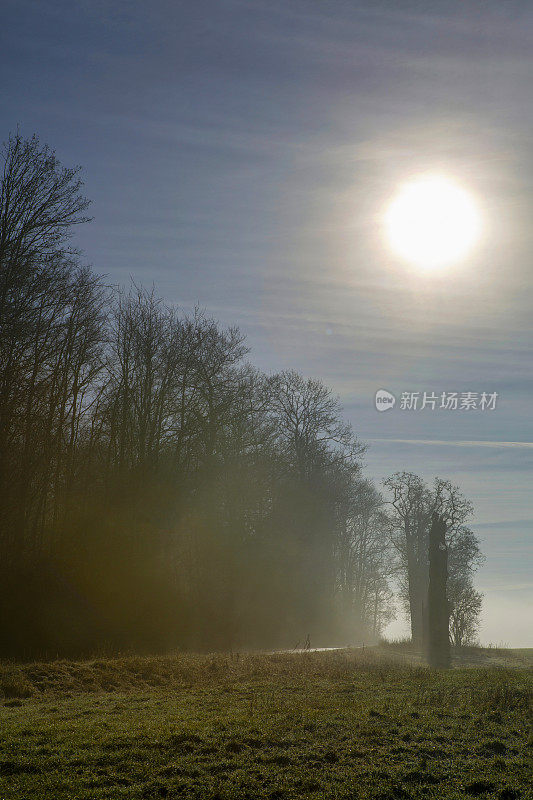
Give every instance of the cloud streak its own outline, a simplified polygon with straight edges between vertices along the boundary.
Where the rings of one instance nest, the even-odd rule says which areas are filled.
[[[368,441],[375,442],[383,442],[404,444],[427,445],[439,446],[444,445],[459,447],[480,447],[503,448],[508,448],[529,449],[533,448],[533,442],[488,441],[479,440],[475,441],[459,440],[437,440],[415,439],[379,438],[372,438]]]

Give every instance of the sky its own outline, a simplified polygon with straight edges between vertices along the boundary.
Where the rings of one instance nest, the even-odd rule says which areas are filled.
[[[94,221],[76,232],[75,242],[88,262],[113,283],[153,283],[166,300],[187,310],[198,303],[224,324],[239,324],[251,349],[251,361],[268,372],[289,368],[320,378],[339,394],[346,414],[360,438],[369,444],[364,470],[378,482],[395,471],[410,470],[432,480],[435,474],[459,484],[476,506],[472,523],[487,558],[475,581],[486,597],[481,636],[483,643],[533,647],[532,441],[531,260],[532,247],[533,7],[529,2],[358,2],[354,0],[151,0],[4,0],[0,30],[0,139],[17,128],[52,145],[65,165],[81,164]],[[384,208],[404,181],[428,171],[447,175],[472,193],[483,220],[479,244],[462,262],[429,275],[396,258],[383,236]],[[496,408],[482,410],[402,409],[402,392],[497,392]],[[397,396],[395,408],[379,413],[373,400],[379,388]],[[388,633],[401,636],[406,625],[398,618]]]

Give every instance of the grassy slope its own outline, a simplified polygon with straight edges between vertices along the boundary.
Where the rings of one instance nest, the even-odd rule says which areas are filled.
[[[2,734],[0,742],[0,798],[7,798],[203,798],[372,798],[389,799],[493,797],[508,800],[533,797],[528,783],[531,777],[530,702],[532,679],[531,668],[461,668],[448,673],[433,672],[377,653],[346,652],[244,656],[187,656],[70,662],[2,668],[0,686],[8,696],[0,707]]]

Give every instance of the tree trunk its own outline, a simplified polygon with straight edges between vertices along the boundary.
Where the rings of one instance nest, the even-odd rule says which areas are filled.
[[[428,597],[428,662],[431,667],[446,669],[450,667],[449,616],[449,606],[447,598],[447,580],[448,576],[447,551],[445,540],[446,526],[445,521],[438,515],[434,513],[429,535],[429,574]]]

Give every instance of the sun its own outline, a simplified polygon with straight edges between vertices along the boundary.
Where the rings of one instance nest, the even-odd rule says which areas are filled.
[[[472,196],[464,189],[449,178],[438,175],[426,174],[413,179],[401,187],[385,211],[385,230],[390,245],[395,254],[418,267],[430,270],[452,264],[465,258],[479,238],[481,223],[479,212]]]

